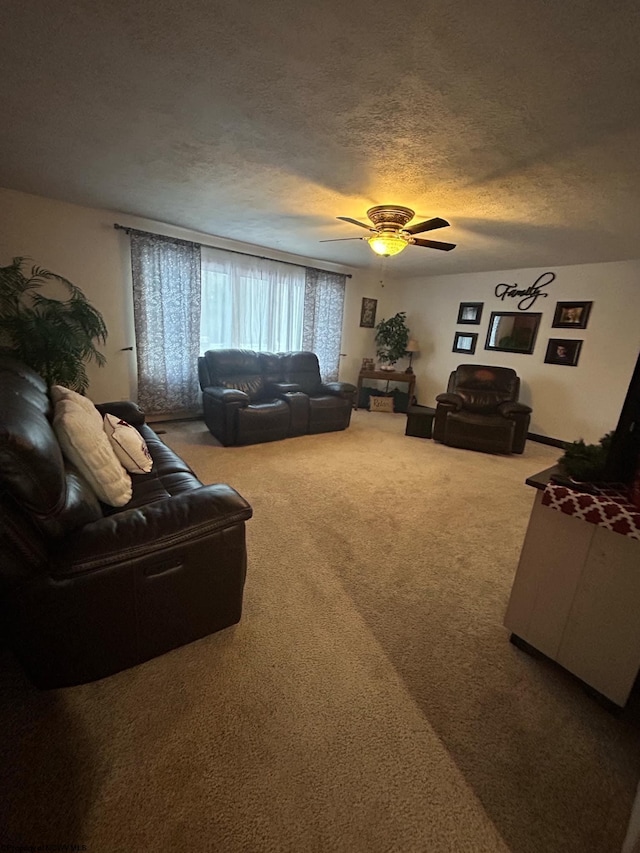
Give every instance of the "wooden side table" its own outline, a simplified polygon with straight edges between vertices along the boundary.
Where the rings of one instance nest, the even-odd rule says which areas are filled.
[[[387,382],[386,391],[388,391],[390,381],[408,383],[408,390],[409,404],[410,406],[414,395],[415,385],[415,374],[411,373],[385,371],[379,370],[373,370],[371,371],[361,371],[358,376],[357,389],[354,404],[354,409],[358,409],[359,405],[360,392],[362,387],[362,383],[364,379],[372,379]]]

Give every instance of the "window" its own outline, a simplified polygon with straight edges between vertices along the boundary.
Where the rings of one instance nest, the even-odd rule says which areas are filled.
[[[305,294],[305,268],[213,249],[202,247],[202,295],[200,349],[202,354],[209,349],[236,348],[260,351],[281,352],[302,349]]]

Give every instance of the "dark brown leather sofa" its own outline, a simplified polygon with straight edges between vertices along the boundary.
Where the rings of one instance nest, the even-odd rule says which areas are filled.
[[[188,465],[162,442],[144,422],[143,412],[133,403],[106,404],[96,408],[127,420],[143,435],[154,462],[151,473],[133,475],[133,499],[121,509],[101,505],[79,473],[64,459],[51,424],[52,409],[45,382],[27,366],[0,355],[0,613],[3,640],[11,648],[34,683],[41,688],[69,686],[102,678],[240,621],[246,568],[245,522],[253,515],[250,505],[228,484],[202,485]]]
[[[461,364],[450,374],[447,392],[436,396],[437,405],[433,430],[433,439],[451,446],[495,453],[523,453],[530,421],[531,408],[518,402],[520,379],[512,368],[473,364]]]
[[[316,433],[346,429],[349,425],[356,392],[355,386],[342,382],[322,383],[317,356],[311,352],[302,351],[277,354],[247,350],[225,349],[208,351],[198,360],[199,380],[203,395],[204,420],[212,435],[225,446],[258,443],[311,433]]]

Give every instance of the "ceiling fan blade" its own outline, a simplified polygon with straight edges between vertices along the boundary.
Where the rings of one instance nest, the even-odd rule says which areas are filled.
[[[444,251],[449,251],[455,248],[456,244],[449,243],[445,242],[435,241],[424,239],[415,238],[412,245],[417,245],[434,249],[438,249]]]
[[[326,239],[318,241],[320,242],[336,242],[340,241],[357,240],[364,240],[367,238],[361,237],[355,237],[353,238],[344,238]]]
[[[377,231],[370,226],[351,218],[347,217],[337,217],[339,220],[351,223],[352,224],[357,225],[370,231]]]
[[[424,232],[440,228],[450,226],[449,222],[439,217],[437,217],[405,227],[403,230],[411,234],[423,233]]]

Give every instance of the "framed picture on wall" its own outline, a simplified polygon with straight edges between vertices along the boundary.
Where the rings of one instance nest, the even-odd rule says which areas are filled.
[[[363,297],[362,299],[360,323],[360,327],[373,328],[375,327],[375,320],[377,305],[377,299]]]
[[[557,302],[552,325],[553,328],[573,328],[586,329],[592,302]]]
[[[454,337],[453,352],[472,354],[475,352],[478,335],[477,333],[462,332],[456,332]]]
[[[457,321],[458,324],[480,324],[482,315],[483,303],[473,302],[463,302],[460,303]]]
[[[556,339],[550,338],[548,343],[544,361],[551,364],[573,366],[577,365],[580,352],[583,340],[561,339]]]

